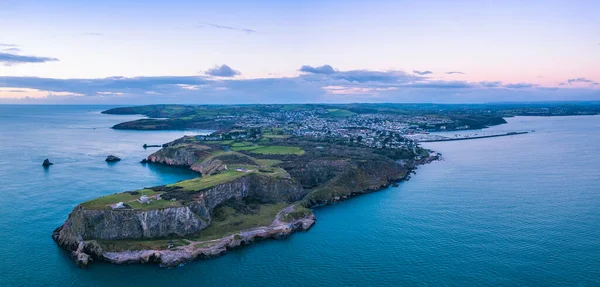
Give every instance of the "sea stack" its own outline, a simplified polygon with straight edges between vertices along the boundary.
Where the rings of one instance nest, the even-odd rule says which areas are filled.
[[[43,162],[42,166],[44,167],[48,167],[54,164],[50,162],[49,159],[45,159]]]
[[[121,160],[119,157],[113,155],[109,155],[106,159],[105,161],[108,162],[117,162]]]

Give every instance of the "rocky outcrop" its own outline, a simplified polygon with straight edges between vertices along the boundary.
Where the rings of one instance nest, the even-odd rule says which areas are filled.
[[[294,232],[307,230],[315,223],[315,216],[310,212],[303,217],[286,222],[282,220],[283,214],[295,211],[293,205],[278,213],[271,225],[244,230],[237,233],[219,239],[206,241],[191,241],[188,245],[165,250],[130,250],[118,252],[106,251],[94,240],[85,241],[80,239],[71,255],[78,265],[84,267],[93,261],[94,258],[116,264],[149,263],[159,264],[164,267],[173,267],[195,259],[205,259],[217,257],[225,253],[231,249],[252,244],[257,241],[267,239],[277,239],[286,238]]]
[[[87,209],[80,205],[74,209],[59,231],[59,238],[64,236],[60,233],[68,233],[84,239],[101,239],[106,240],[129,239],[145,239],[172,236],[181,236],[196,233],[210,225],[210,217],[206,208],[202,202],[191,202],[184,206],[171,208],[147,210],[117,209]]]
[[[50,162],[49,159],[45,159],[43,162],[42,166],[44,167],[48,167],[54,164]]]
[[[109,155],[105,160],[107,162],[117,162],[121,160],[119,157],[113,155]]]
[[[210,159],[195,163],[189,167],[191,170],[195,171],[204,175],[210,175],[227,169],[227,165],[226,165],[220,160],[215,158],[211,158],[213,159]]]
[[[240,199],[248,197],[261,203],[290,202],[300,200],[306,193],[299,184],[288,178],[273,177],[268,175],[250,174],[248,175],[214,187],[196,192],[181,190],[170,191],[162,195],[165,200],[182,200],[184,206],[159,209],[146,210],[130,209],[87,209],[81,205],[77,206],[71,213],[65,223],[54,231],[52,237],[58,244],[66,249],[74,252],[73,256],[77,262],[87,261],[81,254],[81,242],[90,242],[96,240],[146,240],[150,239],[182,237],[189,235],[197,234],[212,223],[211,213],[214,208],[233,198]],[[89,245],[84,243],[83,249]],[[98,254],[97,250],[92,254]]]
[[[118,252],[108,252],[102,253],[101,258],[114,264],[153,263],[159,264],[164,267],[173,267],[192,260],[213,258],[224,254],[231,249],[252,244],[259,240],[270,239],[280,239],[285,238],[295,232],[307,230],[315,223],[315,218],[312,213],[304,218],[298,219],[288,223],[284,222],[275,223],[270,226],[260,227],[242,231],[238,233],[216,240],[204,242],[193,242],[189,245],[171,250],[145,250]]]
[[[147,161],[153,163],[158,163],[173,166],[181,166],[190,167],[206,157],[210,156],[211,149],[206,146],[191,144],[187,145],[170,145],[161,149],[158,151],[148,156]]]

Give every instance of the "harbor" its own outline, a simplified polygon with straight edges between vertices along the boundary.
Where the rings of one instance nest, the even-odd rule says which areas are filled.
[[[469,140],[478,139],[489,138],[498,137],[511,136],[525,134],[530,133],[526,131],[521,131],[523,132],[510,132],[506,133],[489,135],[475,136],[469,136],[450,138],[437,135],[436,136],[435,138],[415,139],[417,141],[421,143],[424,142],[437,142],[450,141]]]

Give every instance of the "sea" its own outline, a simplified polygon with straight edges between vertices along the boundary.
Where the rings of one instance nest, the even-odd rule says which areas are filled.
[[[544,117],[507,117],[508,124],[488,128],[485,132],[531,131],[523,135],[451,142],[426,143],[422,146],[442,153],[443,160],[420,166],[409,181],[337,204],[315,209],[317,223],[309,231],[297,233],[285,240],[266,240],[245,248],[236,249],[217,259],[195,261],[172,269],[149,265],[113,265],[97,261],[87,269],[77,268],[66,251],[58,247],[51,238],[52,231],[66,220],[69,213],[78,203],[111,193],[176,182],[197,176],[185,169],[139,164],[140,160],[158,148],[143,149],[142,144],[163,144],[184,135],[205,134],[211,131],[128,131],[111,129],[111,125],[142,117],[100,114],[108,106],[56,106],[0,105],[0,286],[383,286],[600,286],[600,116]],[[103,160],[110,154],[123,158],[120,162],[109,164]],[[46,170],[41,164],[47,157],[55,164]]]

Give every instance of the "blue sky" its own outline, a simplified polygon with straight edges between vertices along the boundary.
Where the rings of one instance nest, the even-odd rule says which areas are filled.
[[[309,102],[467,102],[570,100],[600,100],[600,1],[590,1],[339,1],[63,1],[0,0],[0,103],[264,103]]]

